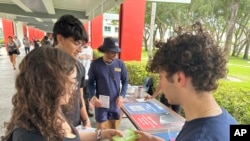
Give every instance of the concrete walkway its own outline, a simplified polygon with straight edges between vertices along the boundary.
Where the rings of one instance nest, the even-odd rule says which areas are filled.
[[[10,61],[6,51],[5,48],[1,48],[0,51],[0,136],[3,135],[5,129],[3,129],[3,124],[4,122],[9,120],[11,112],[12,106],[11,99],[15,92],[15,79],[18,72],[18,68],[17,70],[13,70],[13,67]],[[24,56],[24,53],[21,49],[21,56],[20,54],[17,58],[17,64],[19,64],[21,60],[22,60]]]
[[[11,99],[15,92],[15,79],[18,72],[18,65],[24,57],[25,55],[24,49],[22,46],[20,49],[21,53],[17,58],[17,69],[13,71],[13,67],[10,61],[6,51],[5,48],[0,48],[0,135],[1,137],[4,133],[5,129],[3,129],[3,123],[9,120],[11,113],[12,106]],[[124,130],[130,128],[134,129],[135,128],[131,122],[125,117],[126,118],[122,118],[122,119],[119,129]],[[92,118],[90,118],[92,125],[93,129],[94,128],[96,127],[96,123],[94,117]]]

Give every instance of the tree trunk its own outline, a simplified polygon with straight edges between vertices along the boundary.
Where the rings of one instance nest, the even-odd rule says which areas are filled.
[[[250,41],[250,40],[248,40],[247,41],[244,53],[243,59],[248,60],[249,49],[250,43],[249,41]]]
[[[225,46],[224,50],[227,55],[227,57],[229,56],[231,48],[232,38],[234,29],[237,16],[237,13],[240,0],[234,0],[232,7],[232,11],[230,19],[228,23],[228,28],[227,33]]]
[[[240,54],[240,53],[245,46],[246,46],[247,42],[246,40],[243,44],[242,43],[238,51],[237,52],[236,56],[237,58]]]
[[[146,37],[142,37],[144,38],[144,45],[145,51],[148,51],[148,44],[147,46],[148,39],[147,41]]]
[[[232,51],[232,56],[236,56],[236,53],[238,49],[236,45],[234,45],[233,52]]]

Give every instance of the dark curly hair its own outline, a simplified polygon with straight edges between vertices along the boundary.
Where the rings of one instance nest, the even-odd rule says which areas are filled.
[[[162,69],[168,73],[167,79],[171,81],[172,75],[181,70],[187,77],[192,77],[192,83],[197,91],[211,91],[216,89],[218,85],[217,82],[219,79],[224,77],[227,73],[226,63],[227,63],[226,59],[224,54],[219,46],[215,44],[212,38],[208,32],[204,32],[201,24],[198,22],[192,26],[192,30],[188,32],[181,33],[176,37],[169,38],[162,48],[159,49],[154,56],[153,60],[148,64],[147,69],[150,72],[157,72]]]
[[[56,36],[59,34],[66,38],[72,37],[74,40],[75,41],[81,40],[85,42],[86,44],[88,41],[88,37],[87,33],[80,20],[75,17],[72,15],[64,15],[60,17],[60,18],[55,24],[53,28],[53,31],[54,45],[57,45],[58,43]]]
[[[62,140],[64,136],[65,132],[62,128],[62,118],[58,116],[58,111],[60,108],[60,100],[62,96],[66,95],[69,89],[66,85],[74,83],[67,77],[72,74],[75,68],[76,64],[76,60],[72,57],[66,53],[56,48],[46,47],[42,47],[33,50],[23,59],[19,66],[20,71],[17,77],[15,82],[16,92],[12,99],[13,106],[11,120],[7,123],[4,124],[7,129],[5,136],[1,139],[7,139],[11,134],[13,128],[16,125],[21,128],[31,131],[35,130],[40,132],[47,140]]]

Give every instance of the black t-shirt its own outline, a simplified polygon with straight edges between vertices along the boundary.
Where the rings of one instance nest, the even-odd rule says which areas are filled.
[[[85,73],[85,69],[83,65],[78,61],[77,62],[76,68],[77,70],[77,74],[78,88],[77,92],[72,99],[73,105],[73,109],[70,111],[66,112],[64,108],[63,107],[62,105],[62,109],[66,117],[70,123],[71,124],[76,127],[77,126],[81,124],[80,111],[83,105],[82,104],[80,90],[79,88],[83,88],[84,87]]]
[[[41,135],[39,131],[29,131],[23,128],[16,128],[13,133],[12,137],[12,141],[47,141],[46,138],[45,138]],[[80,137],[78,132],[72,125],[71,127],[73,131],[76,136],[73,138],[64,138],[63,141],[80,141]]]

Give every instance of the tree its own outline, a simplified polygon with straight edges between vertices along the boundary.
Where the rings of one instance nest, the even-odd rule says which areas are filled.
[[[231,48],[232,39],[233,35],[233,33],[235,26],[237,15],[238,8],[240,0],[234,0],[232,6],[232,10],[230,19],[228,23],[228,28],[227,32],[226,41],[225,45],[224,50],[226,54],[227,55],[229,56]]]

